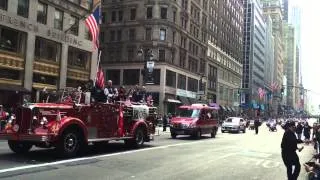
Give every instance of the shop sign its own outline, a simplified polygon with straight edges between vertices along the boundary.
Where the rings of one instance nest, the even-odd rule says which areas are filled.
[[[177,89],[176,91],[176,95],[179,96],[192,98],[196,98],[196,93],[194,92],[184,90],[180,89]]]
[[[8,16],[10,15],[0,13],[0,22],[7,24],[9,24],[26,31],[30,31],[35,33],[39,33],[39,26],[36,24],[14,17]],[[77,38],[60,31],[47,28],[45,36],[56,40],[62,42],[60,41],[70,44],[68,45],[82,46],[82,41],[77,39]]]

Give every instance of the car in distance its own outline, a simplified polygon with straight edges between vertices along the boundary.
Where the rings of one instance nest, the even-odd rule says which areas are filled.
[[[246,125],[244,119],[239,117],[230,117],[226,119],[223,123],[221,128],[221,132],[223,133],[227,131],[230,132],[235,132],[239,133],[241,130],[244,134],[246,131]]]

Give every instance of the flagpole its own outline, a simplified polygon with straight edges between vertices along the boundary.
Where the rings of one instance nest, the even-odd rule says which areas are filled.
[[[95,73],[94,84],[93,84],[95,88],[95,86],[97,78],[97,73],[99,69],[101,57],[101,52],[103,51],[99,50],[98,51],[98,59],[96,71]]]

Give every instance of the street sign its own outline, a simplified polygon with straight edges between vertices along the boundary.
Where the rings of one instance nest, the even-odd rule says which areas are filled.
[[[198,91],[197,95],[204,95],[206,93],[203,91]]]

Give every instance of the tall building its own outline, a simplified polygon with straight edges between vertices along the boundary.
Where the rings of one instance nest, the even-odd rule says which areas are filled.
[[[152,94],[156,106],[158,106],[161,113],[175,113],[176,107],[181,104],[189,104],[197,101],[200,82],[203,82],[206,90],[208,100],[212,102],[217,102],[217,62],[217,56],[210,58],[207,53],[208,45],[208,41],[212,42],[217,47],[222,51],[234,58],[237,62],[241,63],[241,45],[242,33],[239,28],[242,18],[241,13],[242,7],[239,3],[235,1],[228,3],[222,0],[213,0],[193,1],[189,0],[171,1],[144,1],[138,0],[124,1],[104,0],[102,3],[102,13],[101,38],[103,52],[102,55],[102,64],[106,72],[107,79],[111,79],[116,86],[125,85],[127,89],[137,84],[144,85],[141,73],[148,53],[151,49],[155,62],[155,84],[146,86],[148,92]],[[232,66],[230,62],[220,60],[224,66]],[[139,49],[143,50],[142,56],[136,56]]]
[[[264,15],[264,19],[266,24],[266,45],[265,68],[264,78],[265,86],[266,91],[267,89],[266,104],[267,104],[269,109],[268,109],[270,113],[277,114],[277,105],[280,103],[276,102],[279,100],[275,100],[275,102],[273,102],[273,91],[274,91],[272,86],[274,77],[274,73],[269,73],[274,71],[274,39],[272,25],[272,20],[270,16],[268,15]]]
[[[283,20],[287,22],[288,22],[289,16],[289,12],[290,8],[289,4],[289,0],[283,0]]]
[[[287,103],[287,105],[293,108],[297,107],[296,106],[296,98],[298,93],[295,93],[299,90],[296,88],[297,82],[296,83],[297,77],[297,56],[296,58],[297,52],[296,53],[297,48],[296,47],[295,34],[294,32],[295,30],[293,26],[288,24],[285,24],[284,29],[284,41],[286,45],[285,48],[285,65],[286,69],[287,85],[285,89],[287,95],[286,99]]]
[[[93,46],[87,32],[83,17],[91,13],[92,7],[92,1],[76,1],[32,0],[27,0],[23,1],[17,0],[2,0],[0,4],[0,11],[1,15],[0,22],[0,50],[0,72],[1,76],[0,81],[0,104],[7,106],[14,106],[26,99],[33,101],[39,100],[39,91],[45,88],[55,90],[69,86],[76,87],[94,78],[97,60],[97,51],[92,52]],[[24,96],[22,92],[32,93]]]
[[[282,1],[280,0],[261,0],[263,7],[264,14],[270,16],[272,20],[272,29],[274,40],[274,66],[273,79],[273,83],[274,83],[278,84],[280,88],[275,92],[272,94],[277,95],[272,97],[275,97],[280,96],[280,90],[283,84],[284,68],[284,57],[283,30],[283,22],[282,5]],[[275,103],[275,99],[273,99],[274,101]]]
[[[269,64],[269,57],[267,58],[267,50],[270,50],[267,43],[271,43],[267,39],[267,33],[266,24],[263,17],[260,3],[256,0],[249,0],[244,3],[245,14],[244,33],[244,50],[243,73],[243,80],[242,85],[243,89],[246,89],[245,93],[246,99],[247,104],[250,104],[254,109],[259,108],[260,103],[263,111],[264,109],[265,99],[259,97],[258,89],[270,89],[270,84],[268,85],[264,80],[272,80],[265,76],[267,73],[265,67]],[[273,35],[268,34],[270,39]]]
[[[212,59],[218,62],[218,102],[221,106],[221,108],[229,112],[239,112],[240,99],[239,92],[241,87],[242,71],[242,64],[243,60],[242,51],[243,33],[244,13],[243,4],[239,1],[231,1],[227,2],[222,0],[218,0],[218,5],[215,0],[211,0],[209,8],[212,15],[209,20],[209,28],[208,35],[209,47]]]

